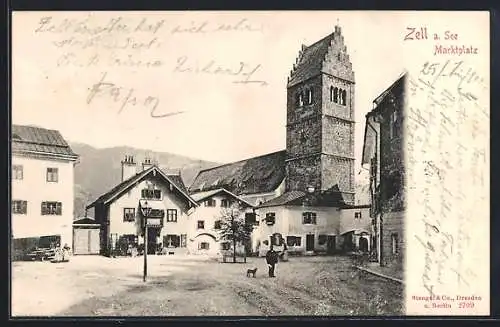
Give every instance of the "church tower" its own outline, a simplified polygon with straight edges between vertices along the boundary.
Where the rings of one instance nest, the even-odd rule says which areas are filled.
[[[304,191],[311,187],[318,192],[340,191],[346,203],[354,204],[354,139],[355,135],[354,108],[355,83],[354,74],[341,31],[340,26],[335,26],[334,32],[310,46],[303,45],[289,78],[287,86],[287,126],[286,147],[287,151],[286,168],[287,173],[286,186],[287,191],[297,190]]]

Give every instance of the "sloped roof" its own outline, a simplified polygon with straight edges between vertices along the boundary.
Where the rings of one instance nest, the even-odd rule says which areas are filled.
[[[394,89],[401,87],[404,83],[406,79],[407,73],[403,72],[397,80],[392,84],[376,98],[372,101],[378,106]],[[376,111],[376,110],[377,109],[373,110]],[[370,115],[370,113],[367,114]]]
[[[298,63],[296,65],[292,73],[288,82],[288,86],[292,86],[300,82],[319,74],[322,69],[322,64],[325,57],[328,51],[330,44],[334,37],[334,33],[333,33],[311,45],[307,47],[304,46],[299,57]]]
[[[185,185],[181,176],[179,175],[168,174],[163,170],[164,173],[168,176],[170,181],[174,184],[181,190],[185,193],[188,193],[187,187]]]
[[[211,197],[215,195],[220,193],[224,193],[227,194],[235,199],[244,203],[250,207],[254,206],[245,200],[239,197],[233,193],[225,189],[221,188],[219,189],[218,189],[196,193],[191,194],[192,198],[199,202]]]
[[[274,191],[281,183],[285,177],[286,172],[285,170],[286,150],[280,151],[236,162],[223,165],[200,171],[189,188],[190,193],[219,189],[223,188],[235,194],[241,195],[246,194],[265,193]]]
[[[286,192],[279,196],[264,203],[259,206],[259,208],[277,206],[285,205],[302,198],[306,195],[306,193],[302,191],[288,191],[290,192]]]
[[[139,173],[120,183],[94,201],[94,202],[87,206],[87,209],[93,207],[99,203],[106,203],[110,201],[126,191],[132,187],[136,183],[142,180],[153,171],[158,172],[158,175],[162,177],[167,181],[174,185],[182,195],[189,201],[197,206],[199,204],[187,193],[186,188],[179,175],[168,175],[162,170],[155,166],[153,166],[148,169]]]
[[[12,125],[12,134],[11,138],[12,150],[13,153],[41,153],[58,155],[62,155],[76,160],[78,156],[74,153],[59,131],[47,129],[39,127],[19,125]]]
[[[289,191],[285,193],[258,206],[259,208],[286,205],[297,206],[301,206],[334,207],[341,208],[346,205],[343,198],[342,193],[337,190],[331,190],[326,191],[309,193],[301,191]]]

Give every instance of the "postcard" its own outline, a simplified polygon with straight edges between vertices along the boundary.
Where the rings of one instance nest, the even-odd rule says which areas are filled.
[[[489,226],[489,68],[490,58],[489,11],[229,11],[23,12],[12,13],[11,244],[11,317],[221,316],[256,317],[281,316],[488,316],[490,311]]]

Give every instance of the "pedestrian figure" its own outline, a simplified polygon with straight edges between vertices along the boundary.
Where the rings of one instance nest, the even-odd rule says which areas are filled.
[[[273,250],[273,249],[272,245],[270,249],[267,253],[266,256],[266,261],[268,265],[269,269],[269,277],[276,277],[275,274],[275,268],[278,261],[279,254]]]

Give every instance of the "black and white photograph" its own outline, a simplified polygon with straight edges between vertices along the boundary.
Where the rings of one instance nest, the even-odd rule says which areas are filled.
[[[489,272],[477,268],[489,264],[489,239],[477,235],[489,235],[489,212],[476,207],[489,204],[489,148],[485,144],[489,134],[489,24],[489,13],[448,13],[361,11],[222,11],[130,12],[13,12],[12,17],[12,104],[10,192],[11,317],[241,316],[329,316],[478,315],[489,311]],[[477,23],[463,26],[463,16]]]

